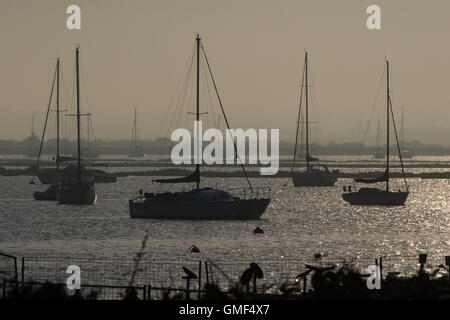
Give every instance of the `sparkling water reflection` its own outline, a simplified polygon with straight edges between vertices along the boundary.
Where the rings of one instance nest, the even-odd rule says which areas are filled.
[[[254,185],[272,188],[272,202],[260,221],[174,221],[129,219],[127,200],[133,197],[138,189],[157,190],[150,177],[132,177],[120,178],[116,184],[97,184],[99,199],[95,206],[75,206],[59,205],[53,202],[39,202],[32,200],[32,192],[45,186],[28,184],[30,177],[0,177],[0,229],[1,251],[20,256],[94,256],[115,258],[123,260],[130,259],[139,248],[145,231],[150,232],[146,252],[147,256],[160,259],[185,256],[193,243],[200,248],[202,254],[214,260],[255,259],[276,261],[280,259],[309,258],[318,252],[329,258],[371,257],[386,256],[391,258],[416,256],[420,252],[427,252],[429,256],[440,257],[450,254],[450,210],[449,206],[450,182],[446,180],[427,180],[413,179],[409,181],[411,193],[404,207],[366,207],[350,206],[341,199],[342,186],[351,184],[351,180],[341,179],[335,187],[319,188],[294,188],[288,179],[253,179]],[[212,178],[203,180],[204,185],[223,187],[245,187],[245,179],[229,179]],[[256,226],[263,228],[265,234],[252,234]],[[393,181],[393,190],[402,185],[402,180]]]

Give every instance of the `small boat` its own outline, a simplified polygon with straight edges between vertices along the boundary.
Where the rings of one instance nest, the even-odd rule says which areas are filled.
[[[242,197],[237,197],[226,191],[209,188],[200,188],[200,165],[197,163],[195,171],[191,174],[182,178],[160,179],[153,180],[154,182],[161,183],[196,183],[196,188],[190,191],[182,192],[144,193],[140,192],[137,198],[129,200],[130,218],[137,218],[164,219],[187,219],[191,220],[195,219],[212,220],[218,219],[223,220],[238,220],[259,219],[269,205],[270,199],[264,191],[254,190],[251,184],[243,165],[241,165],[250,188]],[[200,75],[200,51],[201,49],[212,80],[213,81],[212,73],[199,35],[196,35],[197,73],[196,120],[199,121],[200,111],[199,79]],[[216,90],[217,97],[221,107],[224,118],[227,119],[219,96]],[[228,122],[226,121],[229,130]]]
[[[310,163],[320,159],[311,156],[309,150],[309,116],[308,93],[308,55],[305,51],[305,58],[303,75],[302,80],[302,86],[298,113],[295,145],[292,169],[292,180],[295,187],[312,186],[334,186],[338,179],[339,170],[332,170],[331,172],[325,164],[318,164],[314,165]],[[299,130],[301,122],[301,109],[303,90],[305,91],[305,121],[306,129],[305,127],[306,145],[306,154],[305,158],[306,162],[305,170],[301,171],[295,171]],[[305,86],[303,85],[303,81],[305,81]]]
[[[57,194],[60,189],[61,189],[61,185],[51,185],[44,191],[37,191],[33,193],[33,196],[35,200],[44,201],[57,201]]]
[[[63,204],[94,204],[97,199],[97,194],[95,188],[94,183],[83,182],[79,183],[76,183],[63,186],[57,190],[57,199],[58,203]]]
[[[344,200],[352,205],[375,205],[398,206],[404,204],[409,194],[409,189],[406,180],[401,153],[399,151],[399,156],[406,189],[406,191],[390,191],[389,180],[390,180],[389,173],[389,140],[390,118],[390,114],[394,115],[392,109],[392,103],[390,98],[389,79],[389,62],[386,60],[387,88],[387,112],[387,122],[386,162],[386,170],[382,176],[374,178],[358,178],[353,180],[358,183],[371,184],[385,182],[386,185],[384,190],[377,188],[369,188],[365,187],[358,190],[353,189],[351,186],[343,186],[344,192],[342,195],[343,200]],[[394,128],[397,145],[398,146],[397,132],[394,125]]]
[[[69,165],[63,169],[58,170],[57,168],[48,168],[40,169],[36,174],[38,178],[42,184],[58,184],[56,183],[68,184],[72,182],[76,174],[77,167],[73,165]],[[114,183],[117,181],[117,177],[115,175],[106,172],[102,170],[91,168],[85,168],[82,165],[82,181],[91,181],[95,183]]]
[[[131,149],[130,152],[128,156],[134,158],[141,158],[145,156],[144,150],[143,150],[142,146],[138,145],[137,142],[137,110],[135,107],[133,126],[131,142],[132,141]]]
[[[330,171],[326,165],[322,164],[310,165],[308,164],[306,171],[294,172],[292,178],[294,186],[298,187],[303,186],[334,186],[338,178],[338,170]]]
[[[76,115],[77,121],[77,158],[78,162],[77,171],[77,177],[76,182],[61,187],[57,192],[57,201],[61,204],[94,204],[97,199],[97,192],[96,194],[94,183],[90,181],[83,181],[82,176],[81,151],[80,142],[80,95],[79,72],[79,48],[77,45],[76,50],[76,69],[77,111]]]

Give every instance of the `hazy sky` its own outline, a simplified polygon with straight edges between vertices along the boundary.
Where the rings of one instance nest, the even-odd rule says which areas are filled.
[[[35,127],[40,130],[45,114],[56,57],[61,57],[66,86],[70,87],[73,73],[75,44],[81,44],[81,61],[84,77],[84,90],[89,100],[89,111],[85,102],[81,109],[94,113],[94,126],[97,137],[107,139],[130,138],[133,108],[139,107],[139,137],[153,140],[159,129],[194,42],[194,32],[200,32],[233,128],[280,128],[281,139],[293,137],[304,50],[309,52],[317,104],[315,113],[320,123],[321,141],[358,141],[368,119],[383,70],[385,55],[391,60],[392,96],[395,110],[400,116],[401,104],[405,106],[408,130],[413,134],[424,128],[448,128],[450,117],[450,45],[448,38],[450,27],[450,2],[446,0],[369,0],[126,0],[41,0],[37,1],[0,0],[0,139],[20,139],[29,135],[31,116],[35,117]],[[366,9],[371,3],[381,6],[382,30],[368,30],[366,26]],[[67,30],[66,25],[66,6],[77,3],[81,8],[81,30]],[[447,137],[437,134],[423,138],[445,144]],[[380,95],[379,107],[374,115],[381,114],[384,95]]]

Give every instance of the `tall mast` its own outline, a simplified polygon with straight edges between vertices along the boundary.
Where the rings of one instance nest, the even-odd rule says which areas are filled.
[[[309,152],[309,120],[308,111],[309,113],[308,106],[308,63],[307,52],[305,52],[305,101],[306,107],[305,107],[306,127],[306,168],[309,169],[309,157],[310,159]]]
[[[389,62],[390,61],[386,60],[387,72],[387,116],[387,120],[386,125],[387,123],[387,129],[386,156],[386,172],[387,176],[386,185],[386,191],[389,191],[389,129],[390,119],[389,115],[390,111],[389,109],[390,105],[390,101],[389,82]]]
[[[60,152],[59,148],[60,136],[60,107],[60,60],[58,56],[57,61],[57,92],[56,105],[57,111],[56,109],[57,117],[57,135],[56,140],[57,138],[56,145],[56,162],[57,170],[61,169],[60,168],[60,162],[59,164],[60,158]]]
[[[198,33],[196,37],[197,57],[197,76],[196,101],[196,120],[198,124],[198,122],[200,118],[200,110],[199,105],[200,95],[200,87],[199,83],[200,77],[200,45],[201,39]],[[196,170],[199,175],[200,166],[199,164],[196,164]],[[198,177],[197,182],[197,191],[199,188],[200,179]],[[199,145],[198,148],[197,152],[201,152],[201,148]],[[197,139],[199,139],[199,132],[197,132]],[[200,156],[199,158],[197,154],[198,159],[200,159]]]
[[[77,45],[76,50],[76,78],[77,100],[77,142],[78,164],[78,182],[80,185],[82,180],[81,171],[81,159],[80,138],[80,95],[79,74],[79,48]]]

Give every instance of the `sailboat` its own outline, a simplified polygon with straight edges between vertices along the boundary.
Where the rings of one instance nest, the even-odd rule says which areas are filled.
[[[409,151],[405,149],[404,148],[404,112],[404,108],[402,105],[402,116],[401,141],[402,158],[413,158],[413,154]]]
[[[310,163],[320,160],[311,156],[309,150],[309,116],[308,93],[308,55],[305,51],[304,70],[302,79],[302,85],[297,122],[296,137],[293,161],[292,170],[292,179],[294,186],[298,187],[303,186],[334,186],[334,185],[338,179],[339,170],[330,171],[326,165],[322,164],[312,164]],[[303,94],[303,87],[305,92],[305,114],[306,122],[305,120],[306,130],[306,157],[305,155],[306,165],[305,170],[301,171],[295,171],[299,129],[300,125],[302,96]],[[305,80],[305,87],[303,84]]]
[[[381,150],[380,143],[380,117],[378,117],[377,135],[376,138],[377,149],[373,156],[376,159],[384,159],[385,157],[385,153]]]
[[[59,174],[60,165],[59,144],[59,128],[60,98],[60,60],[58,57],[57,60],[55,73],[57,88],[56,104],[57,122],[57,138],[56,163],[56,173]],[[57,192],[61,189],[61,184],[55,183],[48,187],[45,191],[37,191],[32,194],[35,200],[53,201],[57,201]],[[39,174],[39,160],[41,155],[43,143],[45,135],[45,131],[47,126],[48,117],[51,105],[53,90],[55,82],[55,77],[53,81],[50,98],[47,110],[46,118],[39,150],[35,168],[38,176]],[[32,180],[33,184],[35,182]]]
[[[36,168],[36,175],[41,183],[53,185],[62,184],[69,184],[75,180],[77,173],[77,167],[69,163],[77,161],[76,157],[68,156],[62,156],[60,148],[60,114],[66,110],[60,110],[60,60],[58,57],[57,59],[55,74],[55,78],[53,82],[49,104],[47,112],[45,124],[41,140],[41,144],[35,168]],[[56,111],[56,154],[54,158],[56,167],[50,168],[39,168],[39,162],[42,150],[42,147],[45,136],[46,126],[49,114],[50,111]],[[82,180],[87,181],[92,180],[96,183],[105,183],[116,182],[117,178],[113,175],[97,169],[87,169],[83,167],[82,170]],[[53,87],[56,82],[56,110],[50,110],[53,92]],[[88,128],[88,146],[89,144],[89,119],[90,113],[88,113]],[[68,165],[62,168],[63,163],[68,163]]]
[[[383,175],[377,178],[365,179],[361,178],[355,179],[355,182],[361,183],[372,184],[382,182],[386,183],[385,189],[363,187],[356,191],[349,187],[344,186],[344,193],[341,195],[344,200],[352,205],[386,205],[395,206],[404,204],[409,194],[409,192],[404,171],[402,158],[398,141],[394,118],[393,117],[392,103],[390,99],[389,76],[389,61],[386,60],[387,80],[386,79],[387,101],[386,110],[387,116],[387,120],[386,124],[387,128],[386,157],[386,169]],[[396,192],[390,191],[389,184],[390,177],[389,176],[389,142],[390,120],[390,114],[392,115],[397,144],[402,171],[406,188],[406,191],[398,191]]]
[[[79,71],[79,48],[77,45],[76,50],[76,86],[77,108],[76,119],[77,117],[77,160],[78,164],[77,169],[77,178],[76,183],[65,185],[57,191],[57,201],[61,204],[94,204],[97,199],[97,195],[93,181],[83,181],[82,178],[81,152],[80,139],[80,94]]]
[[[184,192],[146,193],[142,194],[142,190],[136,199],[129,200],[130,218],[172,219],[215,219],[228,220],[233,219],[237,220],[258,219],[265,211],[271,199],[265,196],[259,197],[258,189],[255,193],[243,165],[241,165],[250,187],[250,192],[244,194],[248,195],[242,198],[234,196],[228,192],[211,188],[200,188],[200,166],[198,163],[194,172],[186,177],[167,179],[157,179],[153,182],[174,184],[177,183],[196,183],[196,188],[190,191]],[[229,126],[207,57],[199,35],[197,33],[196,40],[196,55],[197,63],[196,74],[197,78],[196,95],[196,120],[199,121],[200,113],[200,86],[199,82],[200,74],[200,51],[201,49],[210,74],[222,112],[229,129]],[[236,153],[237,149],[234,145]]]
[[[129,157],[143,157],[146,155],[145,154],[142,147],[138,145],[137,144],[137,109],[135,108],[133,124],[132,136],[131,140],[132,142],[131,149],[129,155]]]

